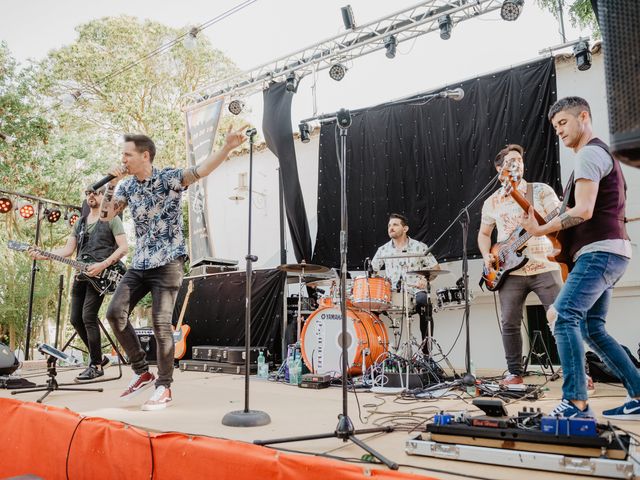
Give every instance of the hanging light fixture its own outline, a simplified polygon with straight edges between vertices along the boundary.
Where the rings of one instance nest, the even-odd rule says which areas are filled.
[[[71,228],[72,227],[73,227],[79,218],[79,215],[77,211],[73,211],[70,213],[68,213],[67,218],[67,222]]]
[[[590,50],[588,41],[584,40],[579,42],[574,46],[573,50],[573,54],[576,60],[576,63],[578,70],[583,71],[589,70],[591,66],[592,62],[592,55]]]
[[[0,213],[8,213],[12,210],[13,206],[13,203],[9,197],[4,197],[0,198]]]
[[[339,63],[336,63],[331,66],[329,70],[329,74],[330,78],[336,81],[338,81],[342,80],[345,76],[347,69],[345,66]]]
[[[35,214],[35,210],[34,206],[30,203],[26,201],[22,201],[18,206],[17,209],[19,214],[22,218],[26,220],[31,218]]]
[[[189,50],[193,50],[197,45],[197,36],[199,32],[199,30],[196,26],[190,29],[190,30],[183,39],[183,44],[185,48]]]
[[[514,21],[518,19],[522,11],[524,4],[524,0],[505,0],[502,5],[500,14],[502,19],[506,21]]]
[[[60,219],[61,215],[61,211],[58,209],[50,209],[46,208],[44,212],[45,216],[50,223],[55,223]]]
[[[309,143],[310,141],[310,129],[309,124],[305,122],[301,122],[299,125],[299,129],[300,139],[302,143]]]
[[[244,108],[244,104],[241,100],[235,99],[229,103],[228,108],[229,112],[233,114],[234,115],[238,115],[242,112]]]
[[[356,25],[353,12],[351,5],[346,6],[341,8],[341,12],[344,26],[346,30],[356,30]]]
[[[287,76],[286,81],[286,85],[285,87],[288,92],[296,93],[298,87],[299,81],[300,80],[296,77],[295,72],[292,72]]]
[[[397,39],[393,34],[385,39],[385,43],[386,55],[387,58],[391,59],[395,58],[396,55]]]

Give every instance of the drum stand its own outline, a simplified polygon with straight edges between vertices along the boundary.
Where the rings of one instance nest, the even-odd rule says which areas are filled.
[[[254,441],[255,444],[263,445],[311,440],[327,438],[339,438],[344,442],[351,441],[393,470],[397,470],[400,465],[388,459],[354,435],[361,434],[387,432],[393,431],[393,427],[381,427],[356,430],[348,414],[348,405],[347,378],[348,372],[347,359],[348,355],[347,344],[348,333],[347,328],[346,282],[347,270],[347,206],[346,183],[347,174],[346,149],[347,130],[351,124],[351,116],[348,110],[342,109],[334,114],[319,116],[317,120],[334,118],[340,131],[340,150],[339,161],[341,176],[341,220],[340,243],[340,274],[342,339],[341,371],[342,377],[342,412],[338,417],[338,424],[333,432],[323,434],[274,439],[261,441]]]

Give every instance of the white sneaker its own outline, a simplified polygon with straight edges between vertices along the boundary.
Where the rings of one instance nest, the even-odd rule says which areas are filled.
[[[163,386],[158,386],[155,390],[151,397],[142,405],[141,409],[144,411],[150,411],[163,409],[172,401],[171,390]]]

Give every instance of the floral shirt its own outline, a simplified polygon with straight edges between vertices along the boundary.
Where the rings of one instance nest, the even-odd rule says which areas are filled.
[[[384,267],[384,276],[389,279],[393,290],[397,290],[403,274],[410,271],[432,268],[439,264],[431,253],[425,256],[406,258],[383,259],[380,257],[387,257],[397,255],[418,254],[416,255],[424,254],[428,249],[427,245],[414,239],[408,238],[408,244],[404,247],[400,248],[396,248],[392,239],[378,249],[372,261],[372,267],[377,273]],[[414,293],[418,290],[414,287],[417,283],[419,278],[415,275],[407,275],[406,278],[410,293]]]
[[[139,181],[136,177],[130,177],[124,180],[119,184],[115,194],[115,201],[123,201],[128,205],[135,225],[136,246],[131,265],[132,269],[147,270],[162,266],[180,257],[188,255],[182,230],[183,224],[183,218],[181,204],[182,193],[186,188],[182,186],[183,169],[167,168],[160,170],[153,168],[151,177],[143,181]]]
[[[505,241],[520,224],[525,212],[511,196],[504,196],[500,188],[483,203],[481,224],[497,227],[497,242]],[[553,251],[552,244],[545,236],[529,238],[523,253],[529,258],[528,262],[521,268],[510,273],[510,275],[534,275],[560,269],[558,264],[547,259],[547,255]],[[527,183],[523,178],[517,187],[518,191],[526,198],[527,185],[533,186],[533,205],[537,212],[544,218],[551,214],[554,210],[560,206],[560,202],[552,187],[542,183]]]

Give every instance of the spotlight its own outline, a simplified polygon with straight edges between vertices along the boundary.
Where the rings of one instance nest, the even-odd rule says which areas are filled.
[[[242,111],[244,108],[244,103],[240,100],[237,99],[233,100],[229,103],[228,108],[229,112],[233,114],[234,115],[239,115]]]
[[[1,199],[0,197],[0,213],[8,213],[12,210],[13,206],[13,204],[10,198],[6,197],[2,197]]]
[[[450,39],[451,35],[452,28],[453,26],[451,18],[448,14],[439,18],[438,21],[440,31],[440,35],[441,39],[446,40]]]
[[[303,122],[299,124],[299,129],[300,139],[302,143],[309,143],[310,141],[310,128],[308,123],[304,122]]]
[[[387,58],[391,59],[395,58],[396,55],[397,39],[393,34],[385,39],[385,43],[386,55]]]
[[[54,223],[56,222],[60,219],[61,215],[61,211],[58,209],[45,209],[44,213],[47,219],[50,223]]]
[[[341,8],[342,17],[344,26],[346,30],[356,30],[356,25],[354,17],[353,11],[350,5]]]
[[[27,202],[22,202],[18,207],[18,211],[20,216],[24,219],[30,219],[35,213],[35,209],[33,205]]]
[[[296,93],[298,88],[299,80],[296,76],[294,72],[292,72],[287,76],[286,81],[286,87],[285,87],[288,92]]]
[[[583,71],[590,69],[592,61],[592,57],[588,41],[581,41],[575,45],[573,50],[573,54],[576,60],[576,63],[578,70]]]
[[[332,65],[329,70],[329,74],[330,78],[336,81],[338,81],[342,80],[345,76],[347,70],[345,66],[339,63]]]
[[[500,14],[502,19],[506,21],[513,21],[517,20],[521,13],[524,5],[524,0],[504,0],[502,5]]]
[[[189,50],[193,50],[197,45],[197,36],[199,32],[198,27],[194,27],[190,29],[190,30],[187,34],[183,39],[183,44],[185,48]]]
[[[68,223],[70,227],[73,227],[79,218],[79,214],[76,212],[72,212],[74,213],[69,214],[67,219],[67,223]]]

